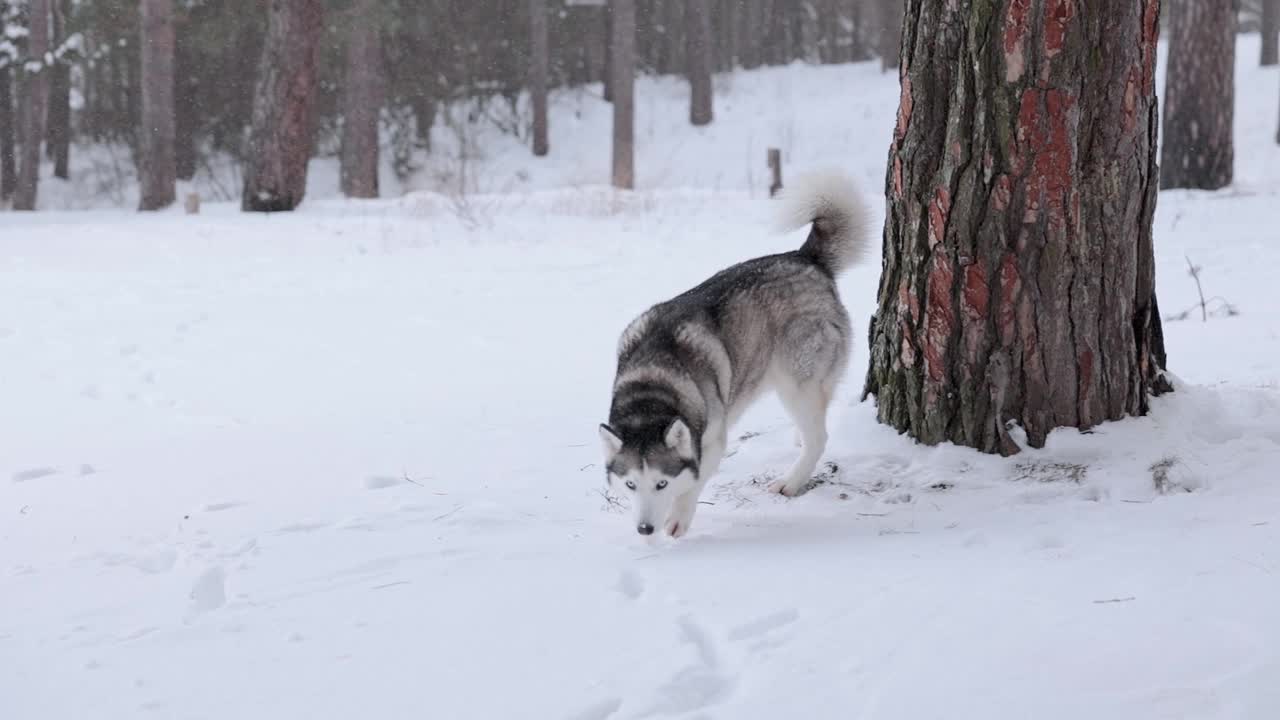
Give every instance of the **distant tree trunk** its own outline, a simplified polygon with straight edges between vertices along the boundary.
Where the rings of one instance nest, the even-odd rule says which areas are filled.
[[[612,0],[612,36],[611,43],[613,104],[614,108],[613,127],[613,185],[618,188],[634,189],[634,106],[635,56],[635,36],[636,22],[634,0]]]
[[[686,31],[687,17],[686,9],[688,0],[668,0],[663,9],[665,16],[658,18],[666,28],[664,58],[664,69],[673,74],[684,74],[689,66],[689,60],[688,53],[690,45],[690,39]]]
[[[711,18],[709,0],[686,0],[686,35],[688,39],[687,64],[691,89],[690,122],[696,126],[711,124],[713,117],[713,95],[712,72],[713,55]]]
[[[429,152],[431,148],[431,137],[437,111],[437,102],[425,92],[420,92],[412,98],[411,103],[415,121],[416,132],[418,139]]]
[[[69,178],[69,159],[71,135],[70,92],[70,67],[66,61],[58,58],[50,68],[50,93],[47,117],[47,154],[54,163],[54,176],[64,180]],[[67,39],[66,18],[70,10],[68,0],[53,0],[52,8],[54,47],[60,46]]]
[[[717,49],[717,61],[716,66],[719,71],[725,72],[732,71],[736,66],[739,49],[739,33],[741,24],[739,18],[739,10],[742,0],[719,0],[720,6],[718,13],[714,14],[714,24],[718,32]]]
[[[294,210],[302,201],[306,190],[307,168],[312,152],[313,115],[320,34],[323,26],[323,0],[269,0],[268,24],[255,92],[242,206],[244,211],[273,212]]]
[[[152,211],[169,207],[176,199],[175,119],[174,112],[174,63],[175,41],[173,0],[141,0],[141,121],[139,130],[140,152],[139,163],[140,199],[139,210]]]
[[[549,64],[548,27],[545,0],[530,0],[530,63],[529,84],[533,114],[533,155],[540,157],[545,156],[549,153],[548,110],[548,80]]]
[[[200,118],[205,112],[197,76],[194,72],[192,51],[187,47],[186,37],[190,30],[189,21],[184,14],[179,14],[175,22],[174,91],[175,157],[176,177],[181,180],[188,181],[194,178],[198,162],[197,135]]]
[[[899,68],[903,21],[905,11],[904,0],[877,0],[874,14],[876,25],[876,53],[880,57],[882,70],[886,71]]]
[[[739,59],[744,69],[753,69],[760,66],[765,61],[762,48],[763,42],[763,33],[766,17],[763,6],[763,0],[744,0],[744,6],[741,13],[741,27]]]
[[[583,6],[573,10],[587,15],[584,23],[586,29],[583,34],[584,52],[587,69],[588,82],[601,81],[606,94],[609,81],[608,56],[609,33],[607,4],[599,6]]]
[[[613,49],[614,35],[614,4],[616,0],[607,0],[603,7],[604,37],[604,60],[602,88],[603,98],[606,102],[613,102],[614,64],[614,53]]]
[[[22,148],[20,164],[12,209],[30,211],[36,208],[41,152],[41,140],[45,137],[44,128],[46,114],[48,87],[48,68],[42,66],[36,73],[20,68],[18,72],[25,82],[25,90],[20,108]],[[27,57],[43,60],[49,51],[49,0],[29,0],[29,28]]]
[[[1262,37],[1260,62],[1262,66],[1271,66],[1280,64],[1280,0],[1261,0],[1262,4],[1261,23],[1261,33]]]
[[[341,146],[340,179],[342,192],[348,198],[375,198],[379,196],[379,120],[386,96],[386,80],[380,23],[376,21],[379,0],[358,0],[352,9],[352,19],[347,40],[346,69],[343,91],[343,122]]]
[[[11,67],[2,67],[0,71],[0,200],[7,200],[14,193],[17,181],[15,126],[13,111],[13,96]]]
[[[1160,321],[1155,302],[1152,224],[1157,196],[1155,73],[1159,0],[1097,0],[1086,8],[1070,2],[1030,3],[1020,0],[910,0],[904,25],[901,95],[886,181],[888,201],[877,312],[871,323],[871,357],[865,393],[875,395],[879,420],[930,446],[947,441],[988,452],[1017,453],[1009,425],[1020,424],[1031,447],[1043,447],[1049,432],[1058,427],[1085,428],[1149,411],[1149,396],[1168,390]],[[1088,82],[1080,76],[1081,67],[1092,68]]]
[[[1170,32],[1163,114],[1163,138],[1160,167],[1162,188],[1218,189],[1230,184],[1233,176],[1233,124],[1235,37],[1236,15],[1232,2],[1206,2],[1202,0],[1168,0]]]

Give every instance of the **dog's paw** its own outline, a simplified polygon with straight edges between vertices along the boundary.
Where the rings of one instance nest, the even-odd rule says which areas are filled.
[[[684,536],[688,531],[692,522],[692,513],[682,513],[678,512],[673,514],[666,522],[664,526],[665,532],[672,538],[677,539]]]
[[[795,497],[801,494],[806,490],[807,484],[807,478],[789,479],[776,481],[768,486],[768,491],[771,493],[779,494],[785,497]]]

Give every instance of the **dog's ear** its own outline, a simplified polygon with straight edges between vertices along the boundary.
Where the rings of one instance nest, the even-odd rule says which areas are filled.
[[[676,452],[681,458],[690,459],[694,458],[692,439],[691,431],[682,419],[676,418],[669,427],[665,435],[665,442],[668,448]]]
[[[606,458],[611,458],[617,454],[623,446],[623,442],[620,436],[611,428],[606,424],[599,425],[599,433]]]

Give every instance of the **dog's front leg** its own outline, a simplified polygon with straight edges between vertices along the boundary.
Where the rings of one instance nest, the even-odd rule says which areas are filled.
[[[666,533],[674,538],[678,538],[687,533],[692,522],[703,482],[699,482],[696,487],[677,497],[674,501],[665,525]]]

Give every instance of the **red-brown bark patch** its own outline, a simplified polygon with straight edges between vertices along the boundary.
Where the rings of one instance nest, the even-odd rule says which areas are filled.
[[[954,281],[954,269],[949,258],[945,253],[939,252],[933,254],[927,282],[927,315],[925,325],[925,335],[922,351],[924,356],[926,376],[934,383],[941,383],[946,373],[946,354],[948,342],[955,326],[955,316],[952,306],[951,298]]]

